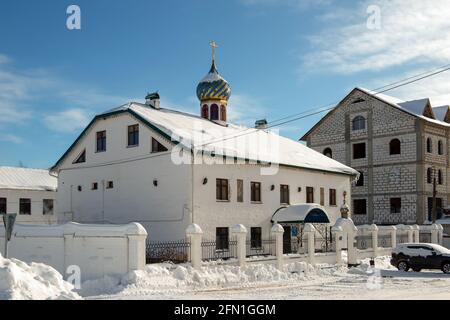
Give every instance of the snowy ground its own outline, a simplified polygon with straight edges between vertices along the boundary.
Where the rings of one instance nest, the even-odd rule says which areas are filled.
[[[280,272],[271,265],[250,265],[243,269],[233,266],[223,266],[211,264],[199,272],[184,266],[176,266],[164,264],[154,265],[149,265],[145,271],[131,274],[121,280],[111,278],[84,284],[82,294],[88,299],[315,299],[450,299],[450,276],[438,271],[426,270],[420,273],[408,272],[399,272],[389,264],[389,257],[381,257],[376,259],[376,271],[369,267],[368,260],[363,261],[362,265],[356,268],[349,269],[345,267],[325,266],[313,267],[304,263],[289,264],[284,272]]]

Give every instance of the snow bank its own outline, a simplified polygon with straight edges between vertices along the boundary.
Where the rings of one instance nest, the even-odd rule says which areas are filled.
[[[297,262],[285,265],[285,269],[281,272],[272,264],[250,264],[242,268],[238,266],[224,265],[214,262],[210,262],[200,270],[193,269],[190,265],[157,264],[147,265],[145,270],[134,271],[121,278],[115,278],[107,277],[97,280],[84,282],[79,293],[83,296],[94,296],[118,294],[122,296],[131,295],[152,295],[176,293],[180,291],[188,291],[224,289],[250,287],[257,285],[316,279],[320,277],[332,276],[336,273],[346,272],[347,267],[326,267],[319,265],[313,266],[303,262]]]
[[[31,299],[37,300],[54,299],[78,299],[81,297],[72,291],[73,287],[70,283],[66,282],[58,271],[51,267],[41,263],[34,263],[28,264],[22,261],[15,259],[5,259],[0,254],[0,300],[12,299],[16,300]]]

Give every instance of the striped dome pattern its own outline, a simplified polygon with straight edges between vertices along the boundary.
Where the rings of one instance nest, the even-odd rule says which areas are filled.
[[[213,61],[211,68],[209,72],[200,82],[197,87],[197,96],[200,101],[213,100],[228,100],[231,95],[231,88],[227,81],[222,77],[219,74]]]

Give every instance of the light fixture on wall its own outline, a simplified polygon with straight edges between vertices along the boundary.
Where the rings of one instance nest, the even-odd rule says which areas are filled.
[[[208,179],[206,176],[203,180],[203,185],[206,185],[208,181]]]
[[[302,188],[300,187],[298,187],[298,192],[301,192],[302,190]]]
[[[158,180],[156,179],[153,180],[153,184],[156,188],[158,185]]]
[[[82,191],[82,187],[80,184],[77,188],[80,193]]]
[[[270,188],[271,192],[272,191],[275,189],[275,185],[272,184]]]

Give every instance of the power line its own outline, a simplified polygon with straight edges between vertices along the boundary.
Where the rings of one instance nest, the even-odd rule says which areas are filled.
[[[423,79],[449,70],[450,68],[450,64],[445,65],[435,69],[420,73],[388,84],[371,90],[371,91],[375,92],[375,95],[381,93],[389,91],[397,88],[401,86],[415,82]],[[309,112],[315,111],[319,108],[311,109],[287,116],[274,120],[270,121],[269,124],[272,124],[284,120],[294,117],[302,115]],[[334,106],[340,102],[338,101],[331,103],[319,107],[320,109],[324,108],[323,112],[329,111],[331,106]],[[409,82],[405,83],[403,82],[408,81],[412,79],[416,80]],[[388,89],[378,92],[377,91],[381,90],[387,88]],[[401,83],[402,85],[396,86]],[[393,87],[389,89],[388,87]],[[425,75],[425,77],[421,77]]]

